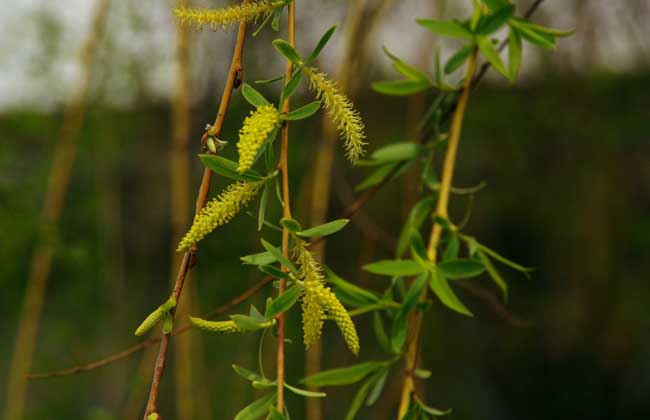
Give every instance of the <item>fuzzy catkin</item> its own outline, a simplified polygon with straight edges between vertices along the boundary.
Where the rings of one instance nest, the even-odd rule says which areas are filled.
[[[329,288],[324,286],[324,279],[320,265],[306,248],[307,243],[298,239],[294,251],[294,255],[299,265],[299,276],[303,278],[304,292],[302,306],[304,342],[307,348],[318,341],[322,333],[322,327],[326,312],[337,324],[350,351],[354,354],[358,354],[360,346],[356,329],[352,320],[348,313],[336,296]]]
[[[276,108],[272,105],[265,105],[254,110],[245,120],[239,132],[239,140],[237,144],[238,154],[239,152],[238,172],[242,173],[250,169],[254,162],[260,148],[264,143],[268,135],[272,131],[279,119],[279,114]]]
[[[244,207],[256,196],[264,182],[237,182],[227,187],[217,198],[210,201],[195,218],[191,227],[178,245],[177,251],[181,251],[189,249],[192,245],[198,242],[214,229],[227,223]]]
[[[328,115],[332,122],[336,127],[344,141],[344,147],[346,151],[346,157],[355,165],[364,154],[366,142],[365,141],[364,125],[360,115],[355,109],[353,104],[344,94],[340,92],[336,83],[328,79],[326,75],[313,67],[305,67],[303,70],[310,83],[310,88],[316,92],[317,98],[322,100]]]
[[[244,21],[254,21],[260,17],[265,17],[271,14],[273,10],[283,5],[283,1],[269,1],[263,0],[254,2],[232,6],[222,9],[207,9],[180,7],[174,9],[174,13],[178,20],[184,25],[199,28],[205,26],[209,26],[214,31],[232,24]]]
[[[245,331],[238,326],[235,322],[231,320],[225,321],[211,321],[196,317],[189,317],[191,322],[194,327],[204,330],[208,331],[223,334],[227,334],[242,333]]]

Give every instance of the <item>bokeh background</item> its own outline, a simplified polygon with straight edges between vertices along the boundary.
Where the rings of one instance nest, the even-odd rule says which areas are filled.
[[[506,272],[512,295],[505,309],[496,303],[497,292],[485,277],[457,291],[476,316],[469,320],[436,304],[426,319],[421,365],[434,373],[424,389],[431,405],[454,408],[449,419],[650,419],[650,106],[650,3],[645,0],[544,1],[532,21],[577,31],[551,52],[525,46],[522,78],[510,86],[491,71],[472,95],[462,139],[456,182],[460,187],[486,181],[488,186],[475,197],[473,216],[465,230],[516,261],[537,268],[530,279]],[[87,96],[87,107],[62,219],[56,227],[42,222],[41,209],[64,112],[84,76],[79,57],[98,1],[4,0],[0,6],[0,333],[0,406],[6,405],[6,381],[32,254],[46,235],[55,251],[31,370],[48,371],[92,361],[139,342],[132,333],[142,318],[167,297],[173,267],[170,186],[171,105],[176,93],[176,29],[169,2],[112,0],[98,45]],[[409,99],[381,96],[370,89],[370,81],[397,78],[381,49],[383,44],[408,61],[433,71],[433,50],[448,58],[455,44],[439,41],[412,22],[417,17],[463,17],[471,1],[367,1],[367,14],[382,10],[368,39],[356,46],[357,68],[348,82],[367,126],[370,151],[393,141],[411,140],[412,121],[433,94]],[[173,374],[183,359],[172,359],[163,382],[160,407],[166,418],[179,418],[178,405],[193,405],[192,419],[229,419],[257,393],[231,370],[231,363],[255,367],[258,336],[221,337],[190,331],[189,370],[182,375]],[[146,400],[152,367],[152,353],[145,351],[93,372],[30,382],[25,419],[97,419],[139,418]],[[413,191],[410,178],[394,181],[382,189],[348,228],[328,241],[326,262],[345,279],[381,291],[387,280],[361,272],[359,265],[390,256]],[[243,215],[203,242],[190,285],[195,313],[208,312],[260,280],[262,274],[240,264],[239,257],[260,249],[254,219]],[[202,168],[196,156],[205,123],[213,122],[234,43],[235,29],[223,31],[190,31],[190,145],[185,151],[191,158],[190,198],[198,185]],[[296,218],[307,221],[315,150],[321,136],[320,117],[293,125],[291,163]],[[298,7],[298,48],[306,52],[328,27],[344,22],[355,2],[300,0]],[[281,73],[284,64],[269,42],[280,35],[267,29],[257,38],[248,37],[245,53],[245,81],[269,78]],[[353,188],[368,171],[351,167],[339,156],[334,165],[330,219],[341,213],[354,195]],[[296,310],[289,316],[288,379],[295,384],[303,373],[304,354]],[[327,368],[355,363],[334,327],[326,327],[323,366]],[[328,390],[324,419],[342,419],[356,387]],[[320,58],[320,67],[337,75],[345,48],[343,24]],[[358,415],[363,419],[392,419],[399,389],[389,384],[380,402]],[[249,107],[236,91],[222,138],[232,141]],[[364,360],[384,357],[373,339],[371,317],[358,317]],[[304,419],[304,399],[288,396],[293,419]],[[460,219],[466,205],[464,198],[454,197],[453,214]],[[262,308],[270,287],[248,301]],[[216,7],[227,3],[217,0],[195,4]],[[298,93],[298,102],[308,100],[304,85]],[[216,179],[213,195],[226,183]],[[520,11],[532,2],[517,1]],[[175,392],[187,380],[182,396]],[[273,96],[275,86],[262,89]],[[225,155],[236,156],[231,146]]]

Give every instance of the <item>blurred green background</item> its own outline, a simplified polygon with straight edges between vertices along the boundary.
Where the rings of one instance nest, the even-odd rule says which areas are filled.
[[[526,48],[523,80],[510,87],[491,74],[472,95],[464,128],[455,184],[466,187],[486,180],[488,186],[477,195],[467,232],[516,261],[537,268],[529,280],[513,272],[504,273],[511,288],[508,316],[501,316],[485,300],[458,288],[459,296],[476,315],[470,320],[435,304],[426,319],[421,365],[434,373],[426,384],[427,399],[433,406],[454,408],[449,419],[650,419],[650,257],[650,73],[646,24],[650,7],[642,1],[610,6],[606,1],[547,2],[536,21],[577,28],[577,34],[553,52],[538,53]],[[63,218],[56,232],[55,254],[32,370],[54,370],[98,359],[138,342],[132,333],[145,314],[165,299],[169,292],[171,235],[169,191],[170,97],[173,87],[174,28],[168,5],[145,1],[135,7],[116,0],[99,47],[90,98]],[[31,254],[45,227],[38,217],[68,92],[74,85],[77,48],[86,31],[65,23],[88,21],[82,6],[75,15],[72,0],[63,14],[40,2],[14,2],[29,20],[21,30],[6,17],[8,34],[21,39],[15,51],[0,44],[7,56],[0,61],[4,92],[0,120],[0,390],[3,395]],[[26,419],[110,419],[139,417],[146,401],[152,365],[142,352],[103,368],[86,373],[31,382]],[[369,53],[371,59],[365,74],[359,75],[356,102],[367,125],[370,150],[405,139],[408,99],[386,97],[370,91],[369,81],[396,77],[379,51],[382,43],[414,62],[422,58],[418,50],[426,34],[411,25],[407,33],[395,34],[429,9],[412,0],[390,9]],[[398,179],[384,188],[366,207],[361,217],[327,243],[327,262],[340,276],[369,288],[382,291],[388,279],[361,273],[359,265],[390,256],[404,217],[405,184]],[[230,418],[257,393],[231,370],[231,365],[256,366],[257,335],[222,337],[190,331],[198,344],[193,395],[201,406],[200,418]],[[212,310],[260,280],[262,274],[240,263],[239,256],[261,251],[255,219],[244,215],[203,241],[190,282],[196,282],[199,312]],[[199,152],[198,140],[206,123],[213,121],[234,34],[205,31],[192,35],[192,157]],[[306,220],[312,162],[321,131],[319,117],[293,125],[290,156],[296,218]],[[342,20],[347,5],[337,1],[312,2],[298,18],[306,35],[299,45],[305,51],[325,28]],[[268,79],[281,71],[282,61],[269,47],[273,32],[247,41],[245,80]],[[335,166],[330,218],[336,218],[349,202],[351,189],[367,171],[351,167],[339,157]],[[296,384],[303,373],[304,356],[298,310],[288,316],[287,379]],[[324,337],[324,368],[355,363],[334,326],[327,325]],[[392,376],[386,393],[373,409],[362,409],[359,419],[392,419],[399,391]],[[356,387],[327,390],[324,419],[342,419]],[[356,318],[362,341],[361,360],[384,358],[373,337],[371,316]],[[236,91],[222,138],[233,141],[249,106]],[[174,418],[174,361],[167,368],[159,405],[166,418]],[[334,38],[331,51],[323,56],[323,68],[334,70],[341,41]],[[290,394],[288,402],[293,418],[303,419],[304,401]],[[198,186],[202,168],[198,159],[192,159],[191,195]],[[453,197],[452,216],[460,220],[466,205],[465,197]],[[450,5],[444,13],[461,17],[466,5]],[[270,287],[248,301],[262,308]],[[471,282],[496,295],[487,277]],[[214,195],[226,184],[218,176],[212,190]],[[296,103],[309,100],[303,85]],[[230,145],[224,155],[234,158],[237,152]],[[132,35],[132,50],[120,32]],[[319,5],[325,15],[315,18]]]

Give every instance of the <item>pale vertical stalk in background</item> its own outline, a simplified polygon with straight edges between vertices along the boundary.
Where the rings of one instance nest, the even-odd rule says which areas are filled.
[[[190,116],[191,70],[190,57],[190,31],[177,21],[176,66],[176,90],[172,106],[172,134],[169,159],[170,213],[172,234],[170,248],[170,261],[174,262],[171,267],[170,276],[173,287],[179,267],[176,257],[176,248],[190,222],[190,163],[188,150],[191,127]],[[208,401],[200,401],[203,393],[193,391],[202,389],[202,384],[198,377],[199,373],[196,367],[202,359],[201,336],[196,334],[187,334],[177,338],[174,342],[174,381],[176,417],[180,419],[195,419],[211,411],[208,407],[199,407],[208,405]],[[176,309],[178,319],[186,319],[189,314],[197,312],[197,289],[196,282],[188,282]],[[180,1],[178,6],[186,6],[187,1]]]
[[[354,82],[361,78],[360,73],[364,72],[367,54],[363,54],[366,48],[367,40],[372,38],[373,33],[392,0],[378,0],[376,6],[372,8],[368,7],[368,0],[352,0],[348,11],[345,25],[346,35],[343,57],[338,67],[335,71],[333,79],[337,82],[342,91],[347,93],[348,97],[353,100],[357,86]],[[337,130],[325,113],[323,113],[322,128],[322,138],[315,153],[314,168],[312,175],[311,202],[309,207],[310,215],[309,219],[312,226],[316,226],[325,222],[330,201],[331,183],[334,155],[338,134]],[[312,375],[322,370],[322,343],[319,341],[311,346],[306,355],[305,367],[306,375]],[[307,398],[306,403],[306,414],[308,420],[319,420],[323,419],[322,406],[322,400],[318,398]],[[311,246],[319,263],[323,263],[325,252],[325,240]]]
[[[285,337],[285,314],[282,313],[277,316],[278,326],[276,364],[277,398],[277,409],[282,413],[284,410],[284,393],[285,359],[284,345]],[[282,178],[282,186],[283,218],[291,218],[290,195],[288,165],[289,131],[288,122],[285,120],[281,133],[281,149],[279,163],[279,168]],[[295,47],[295,0],[288,5],[288,41],[291,46]],[[283,226],[282,235],[282,251],[285,257],[290,258],[289,236],[289,232],[287,228]],[[285,71],[284,83],[287,84],[291,78],[293,68],[291,60],[287,60]],[[278,295],[284,293],[286,284],[285,279],[280,279]],[[290,110],[290,101],[288,99],[284,102],[282,112],[287,114]]]
[[[76,154],[79,135],[86,109],[87,96],[97,47],[103,29],[111,0],[99,0],[90,27],[90,32],[81,50],[81,78],[74,91],[72,100],[65,113],[54,155],[49,181],[41,214],[42,220],[47,226],[48,234],[37,245],[31,259],[29,276],[27,281],[9,373],[5,396],[3,416],[5,420],[17,420],[23,418],[27,395],[27,379],[25,375],[30,372],[43,304],[54,253],[53,238],[49,237],[51,230],[55,231],[63,211],[65,199]]]

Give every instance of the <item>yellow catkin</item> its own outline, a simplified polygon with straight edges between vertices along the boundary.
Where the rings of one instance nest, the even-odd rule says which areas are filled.
[[[239,154],[238,172],[242,173],[251,168],[254,162],[258,152],[269,134],[272,131],[279,119],[279,114],[276,108],[272,105],[266,105],[256,109],[245,119],[239,134],[239,140],[237,146]]]
[[[194,219],[194,221],[190,229],[182,239],[177,249],[179,251],[187,250],[194,244],[198,242],[214,229],[227,223],[244,207],[256,196],[264,182],[237,182],[227,187],[217,198],[210,201]]]
[[[310,88],[316,92],[318,98],[322,100],[328,115],[344,140],[344,145],[347,158],[355,165],[364,154],[364,148],[367,143],[365,142],[364,125],[359,113],[354,109],[354,105],[344,94],[340,92],[338,86],[332,81],[328,79],[326,75],[315,68],[311,67],[305,67],[303,71],[309,80],[310,84]]]
[[[164,304],[160,305],[157,309],[150,313],[135,331],[135,335],[139,336],[143,335],[153,328],[157,324],[168,314],[171,309],[176,306],[176,299],[172,295]]]
[[[227,321],[211,321],[196,317],[189,317],[191,322],[194,327],[204,330],[208,331],[223,334],[227,334],[242,333],[245,331],[239,327],[235,322],[231,320]]]
[[[209,26],[213,31],[242,21],[254,21],[261,17],[265,17],[272,13],[274,9],[281,7],[284,3],[281,1],[257,1],[249,3],[237,5],[221,9],[208,9],[179,7],[174,9],[174,13],[178,20],[184,25],[199,28],[205,26]]]
[[[307,243],[297,239],[293,254],[299,265],[299,276],[303,278],[304,292],[302,304],[304,341],[307,347],[319,340],[321,336],[323,322],[326,313],[335,320],[349,349],[354,355],[358,354],[360,345],[356,329],[352,320],[348,313],[336,296],[329,288],[324,286],[324,279],[321,267],[310,252],[306,248]]]

